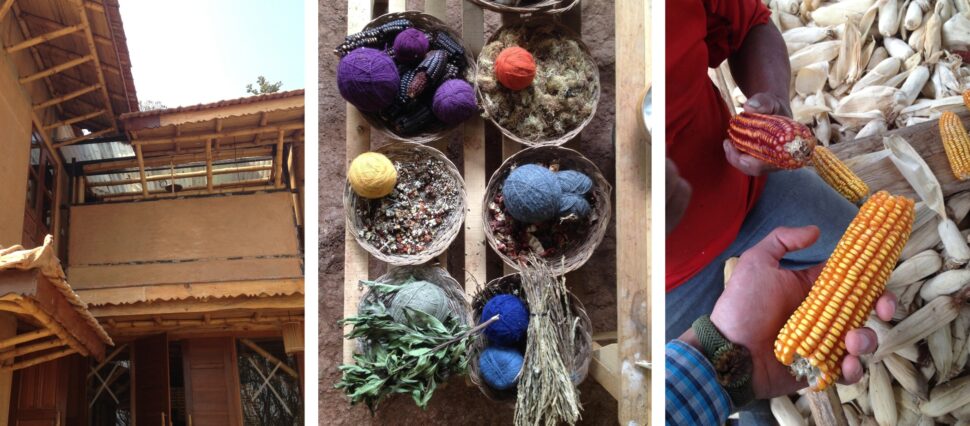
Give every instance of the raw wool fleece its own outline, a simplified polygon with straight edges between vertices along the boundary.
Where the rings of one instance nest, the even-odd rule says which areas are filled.
[[[423,59],[429,49],[429,41],[427,36],[423,31],[413,28],[408,28],[397,35],[394,40],[393,47],[394,54],[398,61],[407,64],[414,64]]]
[[[519,373],[522,369],[523,357],[516,349],[491,346],[485,349],[481,354],[479,358],[479,368],[482,377],[487,384],[494,389],[499,390],[507,390],[515,387]]]
[[[440,321],[444,321],[450,314],[447,297],[442,289],[432,283],[425,281],[416,281],[403,285],[394,296],[388,309],[390,315],[398,322],[406,322],[405,308],[423,312],[436,318]]]
[[[485,118],[491,117],[502,127],[524,139],[533,141],[553,139],[563,136],[579,126],[593,113],[594,106],[600,87],[594,83],[597,65],[587,57],[576,40],[555,37],[548,34],[542,34],[532,38],[518,34],[512,29],[505,29],[495,41],[485,46],[480,57],[477,79],[482,96],[482,105]],[[536,64],[536,75],[531,85],[520,91],[512,91],[502,86],[495,77],[496,59],[501,51],[510,46],[520,46],[531,52]]]
[[[375,152],[366,152],[361,154],[353,160],[348,170],[347,178],[352,188],[356,194],[364,198],[373,199],[384,197],[392,192],[397,182],[397,172],[392,162],[385,155]]]
[[[560,204],[562,197],[562,191],[555,173],[545,167],[534,164],[525,164],[515,168],[510,172],[503,185],[502,190],[505,206],[509,214],[516,220],[527,223],[540,223],[556,217],[560,210]]]
[[[397,68],[393,60],[387,55],[376,49],[362,47],[354,50],[341,59],[337,71],[337,81],[340,94],[346,100],[362,111],[369,112],[378,111],[391,105],[397,93],[400,83],[400,79]]]
[[[500,294],[489,299],[482,310],[481,321],[486,321],[498,314],[500,319],[486,327],[484,333],[488,340],[490,345],[511,346],[518,344],[525,336],[528,328],[529,318],[529,312],[523,301],[511,294]]]

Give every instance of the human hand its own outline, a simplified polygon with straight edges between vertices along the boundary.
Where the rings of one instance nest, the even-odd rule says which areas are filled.
[[[666,235],[670,234],[680,221],[686,211],[692,193],[692,189],[689,183],[680,176],[676,166],[668,157],[666,160],[666,173],[665,177],[666,195],[665,209],[666,211]]]
[[[729,140],[725,140],[723,145],[728,162],[733,166],[749,176],[761,176],[779,170],[778,168],[755,158],[742,152],[733,146]],[[754,95],[747,100],[743,107],[745,112],[775,115],[792,116],[789,101],[781,99],[776,95],[766,92],[762,92]]]
[[[808,294],[823,265],[801,271],[791,271],[780,268],[779,261],[785,254],[811,246],[817,239],[820,231],[816,226],[797,228],[777,228],[760,242],[742,255],[723,293],[716,303],[710,320],[730,342],[747,347],[752,357],[752,382],[756,399],[764,399],[789,394],[807,386],[806,381],[797,381],[786,366],[776,360],[773,348],[779,331]],[[854,383],[862,378],[864,371],[859,359],[860,355],[873,353],[877,347],[877,336],[872,329],[863,328],[849,331],[845,340],[848,354],[842,361],[842,383]],[[875,309],[879,318],[889,321],[895,312],[896,300],[892,293],[886,292],[876,302]]]

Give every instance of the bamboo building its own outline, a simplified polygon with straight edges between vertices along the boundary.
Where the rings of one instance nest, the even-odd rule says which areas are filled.
[[[302,424],[304,248],[302,242],[304,98],[299,90],[154,111],[140,111],[117,0],[0,0],[0,242],[0,424],[35,425],[183,425]]]

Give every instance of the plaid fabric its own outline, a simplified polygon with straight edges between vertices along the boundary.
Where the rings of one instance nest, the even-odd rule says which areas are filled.
[[[723,425],[731,412],[731,403],[727,394],[718,384],[713,367],[701,352],[681,341],[674,340],[666,344],[665,353],[666,377],[665,390],[666,402],[665,413],[667,425]]]

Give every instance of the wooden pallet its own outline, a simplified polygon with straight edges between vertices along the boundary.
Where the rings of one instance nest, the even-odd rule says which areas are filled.
[[[649,260],[649,150],[639,117],[641,99],[649,80],[649,40],[645,30],[649,17],[649,6],[638,0],[617,0],[616,5],[616,112],[616,157],[617,289],[618,331],[595,334],[596,348],[589,374],[618,400],[620,424],[648,424],[650,375],[647,367],[650,352],[649,337],[649,291],[648,286]],[[451,265],[452,274],[460,280],[463,274],[466,294],[470,301],[477,287],[491,279],[486,270],[487,247],[482,216],[482,203],[488,178],[486,166],[486,134],[483,119],[477,117],[465,122],[460,130],[463,147],[463,174],[468,200],[462,249],[453,245],[450,250],[463,249],[464,265]],[[345,238],[344,291],[344,317],[355,315],[362,292],[358,280],[368,277],[370,259],[366,251],[355,243],[355,238],[347,231]],[[371,149],[371,129],[358,110],[348,104],[346,118],[346,165],[358,155]],[[476,58],[484,44],[484,16],[482,8],[462,0],[462,37]],[[348,0],[348,34],[357,33],[371,20],[383,12],[383,5],[370,1]],[[446,0],[424,0],[424,11],[446,22]],[[581,33],[581,7],[576,7],[561,17],[563,23]],[[503,137],[501,155],[503,160],[524,147]],[[400,12],[406,9],[406,0],[387,0],[387,12]],[[343,361],[351,363],[354,343],[344,340]],[[504,23],[521,18],[513,15],[502,17]],[[444,150],[446,140],[430,144]],[[439,260],[447,267],[447,255],[442,255]]]

